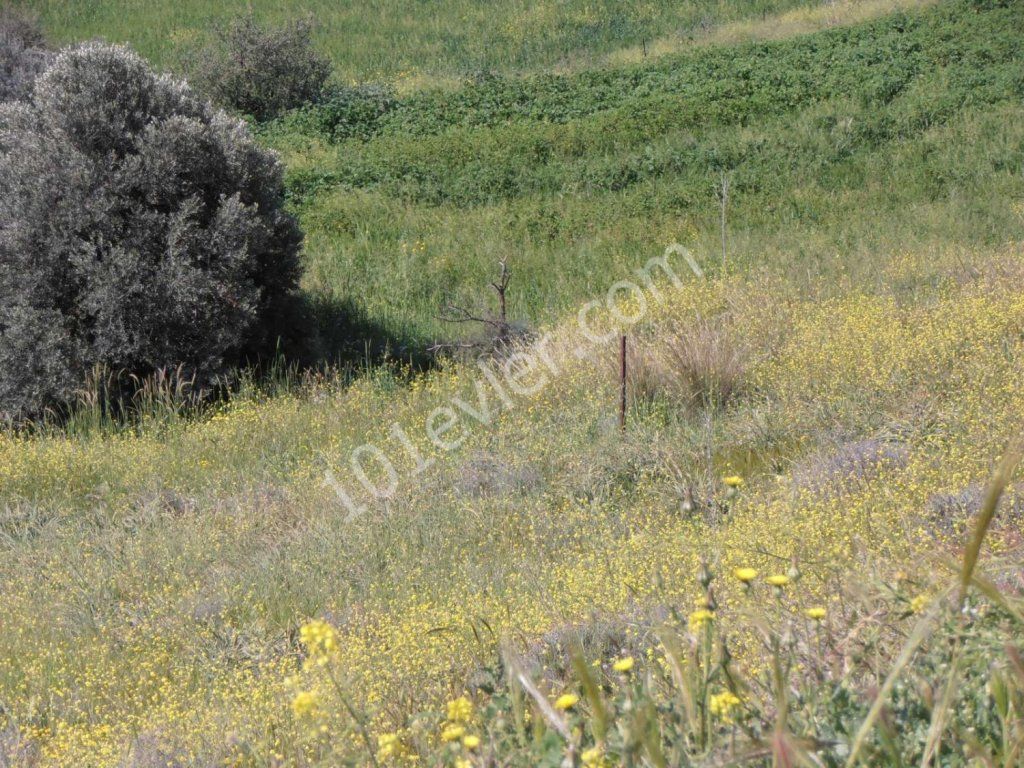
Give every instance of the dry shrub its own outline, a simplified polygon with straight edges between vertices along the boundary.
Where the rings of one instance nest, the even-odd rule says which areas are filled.
[[[59,510],[36,500],[20,499],[13,499],[0,506],[0,543],[6,546],[30,541],[58,522],[62,515]]]
[[[146,732],[141,734],[133,741],[126,757],[121,763],[120,768],[178,768],[185,764],[177,758],[175,746],[167,741],[159,732]]]
[[[641,346],[629,357],[627,369],[627,386],[630,398],[638,402],[650,403],[655,401],[665,388],[665,375],[659,358],[646,346]],[[616,356],[614,367],[616,377],[620,375],[620,362]]]
[[[674,323],[662,332],[655,341],[639,348],[632,361],[631,391],[634,397],[653,399],[660,393],[681,401],[689,407],[724,407],[734,400],[742,390],[748,369],[749,353],[747,347],[736,339],[728,316],[722,315],[712,318],[700,316],[688,323]]]
[[[657,605],[647,608],[633,606],[624,612],[611,614],[596,612],[583,621],[558,625],[525,645],[518,660],[535,678],[540,677],[551,686],[571,676],[571,652],[578,647],[586,658],[610,659],[630,655],[641,656],[651,644],[654,629],[664,624],[670,617],[669,608]]]
[[[987,251],[980,254],[973,252],[955,254],[955,265],[950,270],[954,281],[959,285],[975,284],[986,290],[999,290],[1011,286],[1020,285],[1024,278],[1024,243],[1015,242],[1004,245],[992,252]],[[1019,217],[1024,221],[1024,205],[1019,205]]]
[[[949,535],[963,532],[967,521],[974,517],[981,508],[984,498],[985,487],[979,483],[974,483],[957,492],[948,492],[935,494],[930,497],[927,504],[927,520],[930,529],[936,533]]]
[[[927,504],[926,521],[930,530],[938,535],[952,536],[963,535],[970,521],[974,519],[981,510],[985,497],[985,486],[981,483],[973,483],[958,491],[938,493],[931,496]],[[1024,517],[1024,486],[1017,484],[1006,489],[999,510],[999,521],[1005,526],[1018,526]]]
[[[213,746],[197,756],[184,746],[180,738],[172,737],[158,729],[141,732],[132,742],[119,764],[119,768],[187,768],[211,768],[228,764],[233,751],[231,742]]]
[[[666,342],[666,352],[669,371],[679,394],[689,403],[722,406],[727,404],[740,392],[747,369],[748,356],[745,347],[732,338],[725,318],[711,319],[699,317],[692,325],[674,329]]]

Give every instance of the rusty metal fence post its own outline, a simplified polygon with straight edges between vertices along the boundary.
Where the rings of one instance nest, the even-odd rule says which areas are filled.
[[[627,338],[624,333],[620,339],[620,392],[619,415],[619,424],[620,430],[624,431],[626,426],[627,392]]]

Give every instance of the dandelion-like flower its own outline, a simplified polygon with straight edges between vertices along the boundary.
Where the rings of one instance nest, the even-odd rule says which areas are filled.
[[[607,768],[608,764],[605,758],[603,750],[599,747],[595,746],[584,750],[580,755],[581,762],[584,768]]]
[[[931,599],[928,595],[920,594],[911,599],[910,604],[910,608],[913,613],[920,613],[924,611],[930,603]]]
[[[481,741],[478,735],[471,734],[465,736],[462,741],[464,747],[469,750],[476,750],[480,745]]]
[[[787,575],[781,574],[774,574],[766,578],[766,582],[773,587],[780,589],[784,587],[790,583],[790,579]]]
[[[723,478],[723,482],[728,488],[737,489],[743,485],[743,478],[738,475],[730,475]]]
[[[733,573],[736,579],[746,585],[750,583],[757,578],[759,572],[755,569],[750,567],[741,567],[735,569]]]
[[[827,610],[823,607],[819,607],[811,607],[805,610],[805,615],[812,620],[819,621],[823,620],[827,614]]]
[[[688,627],[691,633],[697,633],[708,623],[714,619],[714,613],[706,609],[698,609],[690,614],[688,618]]]
[[[625,674],[630,672],[633,669],[635,662],[633,657],[629,656],[618,659],[612,665],[614,671]]]
[[[575,707],[579,700],[577,695],[570,693],[564,693],[556,699],[554,705],[558,710],[567,711]]]

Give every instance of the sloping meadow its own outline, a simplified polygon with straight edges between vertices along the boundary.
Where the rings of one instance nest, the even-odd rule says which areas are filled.
[[[721,184],[728,179],[726,262],[732,270],[766,267],[792,281],[827,280],[846,273],[865,283],[880,279],[875,256],[903,248],[920,251],[952,244],[990,247],[1014,238],[1020,224],[1010,205],[1020,194],[1022,15],[1018,4],[952,2],[784,40],[696,49],[630,65],[563,74],[480,78],[452,88],[419,91],[399,97],[371,89],[287,116],[263,130],[265,140],[280,151],[287,164],[289,189],[307,235],[307,289],[361,309],[401,344],[451,339],[466,329],[440,323],[437,309],[450,301],[479,310],[489,306],[498,259],[506,258],[512,271],[508,309],[515,320],[550,324],[603,288],[604,276],[631,269],[632,254],[654,252],[677,240],[705,253],[721,252]]]
[[[916,618],[942,593],[997,460],[1020,428],[1024,309],[1020,233],[1024,220],[1021,5],[956,0],[798,38],[688,51],[625,66],[528,77],[482,75],[465,84],[395,94],[369,87],[262,127],[261,139],[283,152],[291,200],[307,233],[305,286],[314,297],[350,310],[401,353],[463,336],[437,316],[448,301],[485,314],[499,258],[512,268],[508,305],[518,337],[494,356],[441,361],[425,372],[388,364],[354,374],[329,371],[253,385],[195,415],[159,409],[128,426],[81,418],[73,429],[0,434],[0,762],[72,766],[331,765],[397,761],[418,742],[422,765],[458,764],[475,747],[443,739],[441,706],[466,694],[484,712],[515,699],[506,682],[510,656],[552,704],[580,677],[565,655],[576,641],[610,690],[637,666],[646,679],[667,662],[652,639],[666,623],[698,636],[709,621],[736,628],[729,640],[734,663],[748,676],[772,672],[759,628],[806,625],[799,673],[841,669],[843,685],[815,689],[842,698],[848,711],[804,723],[823,752],[853,740],[839,725],[860,722]],[[602,754],[570,750],[539,704],[515,751],[503,752],[510,716],[473,721],[477,748],[511,765],[608,764]],[[1011,483],[986,550],[1019,563],[1021,498]],[[701,724],[729,757],[731,700],[718,690],[718,719]],[[925,743],[929,723],[904,686],[901,731]],[[627,331],[627,404],[621,428],[618,322]],[[719,200],[724,180],[730,181],[723,253]],[[974,659],[976,670],[993,670],[995,641]],[[995,713],[995,692],[961,712]],[[743,2],[730,17],[745,18],[762,7]],[[367,51],[354,52],[351,66],[364,71]]]
[[[452,364],[420,376],[377,372],[344,387],[329,380],[308,381],[270,399],[251,392],[199,422],[145,426],[133,433],[1,439],[0,480],[4,498],[0,569],[6,607],[0,637],[0,694],[22,747],[57,765],[147,765],[145,758],[204,764],[226,759],[260,764],[365,758],[356,723],[375,734],[408,725],[413,714],[469,690],[486,692],[501,638],[539,656],[570,627],[591,627],[597,654],[644,648],[651,617],[668,607],[693,605],[701,557],[720,575],[739,567],[798,573],[785,598],[789,610],[842,604],[860,572],[911,579],[913,595],[934,591],[932,569],[917,568],[924,557],[954,555],[977,505],[976,492],[1014,431],[1023,402],[1024,302],[1002,275],[1021,272],[1019,248],[984,254],[891,254],[890,276],[929,273],[931,284],[912,293],[856,291],[820,302],[769,279],[657,281],[629,335],[631,378],[626,430],[617,427],[616,345],[589,341],[610,313],[637,318],[639,308],[602,304],[582,330],[574,318],[486,363]],[[317,688],[320,703],[313,721],[289,709],[294,694],[320,684],[303,667],[298,628],[317,617],[335,627],[342,694],[360,716],[353,720],[333,687]],[[716,595],[719,616],[740,611],[746,591],[727,578]],[[732,362],[729,395],[719,398],[723,359]],[[743,664],[764,664],[755,647],[740,645]]]

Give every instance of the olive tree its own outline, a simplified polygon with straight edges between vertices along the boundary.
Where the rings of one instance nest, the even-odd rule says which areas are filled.
[[[52,54],[48,48],[44,36],[36,18],[14,8],[0,8],[0,102],[23,98],[30,92],[33,81],[51,60]]]
[[[273,118],[290,109],[319,101],[323,94],[332,69],[330,61],[315,50],[312,43],[312,24],[307,20],[295,20],[279,27],[263,27],[250,13],[216,29],[214,42],[199,53],[191,67],[195,81],[216,102],[261,121]]]
[[[91,43],[61,52],[35,82],[28,99],[0,105],[0,415],[25,416],[67,401],[94,365],[138,375],[178,364],[206,383],[235,366],[269,352],[287,325],[298,279],[301,234],[293,217],[284,211],[282,171],[276,156],[256,145],[244,123],[210,107],[181,81],[154,73],[143,59],[125,47]]]

